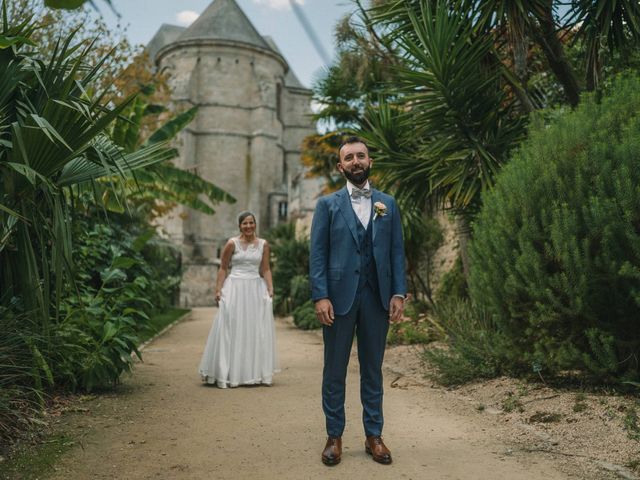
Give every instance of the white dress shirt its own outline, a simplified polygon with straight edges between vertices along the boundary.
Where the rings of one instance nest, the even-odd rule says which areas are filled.
[[[360,197],[355,199],[350,196],[355,186],[348,181],[346,183],[351,202],[353,209],[364,228],[366,229],[370,220],[371,214],[372,202],[371,198]],[[371,189],[368,180],[362,188],[363,189]]]

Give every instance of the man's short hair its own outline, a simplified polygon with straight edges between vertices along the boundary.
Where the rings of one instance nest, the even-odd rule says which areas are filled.
[[[360,143],[364,144],[367,149],[367,151],[369,151],[369,147],[364,140],[360,137],[354,135],[344,138],[338,148],[338,157],[340,154],[340,152],[343,147],[349,144]]]

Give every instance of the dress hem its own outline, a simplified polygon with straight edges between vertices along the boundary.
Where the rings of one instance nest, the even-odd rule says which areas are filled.
[[[238,383],[232,383],[226,380],[216,379],[210,377],[201,373],[201,378],[203,383],[210,385],[215,385],[219,388],[236,388],[240,386],[261,385],[267,386],[271,386],[273,382],[272,377],[256,379],[249,380]],[[280,371],[274,371],[274,373],[278,373]]]

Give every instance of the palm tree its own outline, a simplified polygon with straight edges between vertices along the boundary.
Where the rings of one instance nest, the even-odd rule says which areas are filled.
[[[71,228],[74,188],[90,186],[99,178],[110,177],[110,191],[117,195],[120,178],[125,178],[127,173],[172,158],[177,153],[163,141],[149,144],[131,152],[125,152],[108,135],[110,126],[132,101],[132,96],[116,106],[105,101],[106,91],[93,92],[95,81],[101,71],[102,62],[90,67],[84,62],[92,45],[73,44],[74,33],[59,42],[48,61],[40,60],[25,48],[38,47],[29,39],[36,26],[28,19],[18,25],[8,25],[5,2],[0,29],[0,267],[0,303],[17,298],[25,311],[40,322],[43,333],[47,333],[50,314],[57,315],[63,282],[72,278]]]
[[[470,215],[479,207],[480,192],[492,185],[495,175],[506,160],[511,149],[525,136],[525,114],[516,98],[505,89],[506,67],[496,59],[494,37],[477,32],[475,22],[477,17],[462,9],[451,8],[450,2],[421,2],[418,12],[408,8],[404,12],[410,24],[410,34],[391,33],[397,50],[403,55],[403,63],[397,69],[397,89],[401,92],[395,105],[381,103],[370,107],[367,111],[360,134],[366,137],[377,150],[377,165],[386,184],[397,187],[400,197],[406,196],[423,208],[428,203],[452,209],[458,214],[462,259],[466,272],[468,267],[465,245]]]
[[[587,88],[594,88],[602,65],[601,50],[594,47],[606,38],[611,50],[621,50],[625,41],[637,46],[640,17],[638,2],[579,1],[574,3],[563,17],[565,24],[559,23],[558,4],[550,0],[397,0],[382,2],[367,11],[371,27],[378,31],[383,43],[401,58],[396,68],[397,78],[387,88],[400,94],[391,106],[385,100],[370,103],[361,122],[360,133],[379,149],[377,166],[385,181],[419,204],[434,203],[453,209],[458,218],[463,264],[467,273],[468,267],[465,245],[470,230],[469,221],[479,206],[481,192],[493,185],[495,175],[507,160],[512,149],[524,138],[527,119],[531,111],[546,106],[545,95],[526,84],[533,68],[526,63],[531,54],[530,38],[538,45],[549,68],[562,88],[566,103],[577,105],[581,88],[574,68],[565,55],[564,46],[569,40],[560,34],[572,32],[571,41],[587,45]]]
[[[163,212],[172,209],[177,203],[212,216],[215,212],[213,205],[223,202],[235,203],[235,198],[217,186],[194,173],[175,166],[167,160],[126,176],[129,189],[128,203],[138,205],[146,216],[153,220]],[[165,107],[149,103],[144,95],[138,95],[121,114],[113,126],[113,139],[126,153],[132,153],[141,148],[147,148],[156,143],[170,141],[194,119],[198,109],[194,107],[171,118],[156,129],[145,140],[142,128],[145,118],[167,111]],[[153,89],[152,85],[145,86],[147,93]],[[120,205],[117,210],[123,210]],[[100,183],[105,184],[104,180]]]

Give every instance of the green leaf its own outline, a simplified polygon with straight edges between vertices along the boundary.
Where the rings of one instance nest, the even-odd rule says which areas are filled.
[[[103,335],[102,340],[106,342],[107,341],[111,339],[118,333],[118,329],[112,322],[108,321],[104,323],[103,330]]]
[[[138,260],[129,257],[121,256],[122,257],[117,257],[112,263],[111,268],[127,269],[134,265],[138,264]]]
[[[27,44],[33,46],[37,45],[34,42],[27,38],[23,37],[9,37],[0,35],[0,50],[8,48],[14,45],[21,44]]]
[[[49,186],[52,186],[49,180],[45,177],[27,165],[18,163],[10,162],[6,162],[5,164],[17,172],[22,174],[32,185],[36,186],[36,179],[39,179],[43,182]]]
[[[0,204],[0,210],[5,212],[14,217],[18,218],[23,221],[24,221],[28,223],[28,219],[21,215],[17,212],[2,204]]]
[[[101,272],[100,275],[104,285],[106,285],[114,281],[123,281],[127,279],[127,276],[125,272],[117,268],[110,268]]]
[[[145,143],[146,146],[159,142],[170,140],[193,120],[197,114],[198,107],[193,107],[170,120],[164,125],[154,132]]]
[[[44,118],[33,113],[30,117],[31,117],[41,129],[42,132],[45,133],[53,142],[53,138],[54,138],[69,150],[74,151],[67,143],[53,126]]]
[[[132,245],[133,250],[139,253],[153,236],[155,232],[152,230],[148,230],[143,233],[135,239]]]
[[[45,0],[45,6],[56,9],[76,9],[83,5],[87,0]]]

